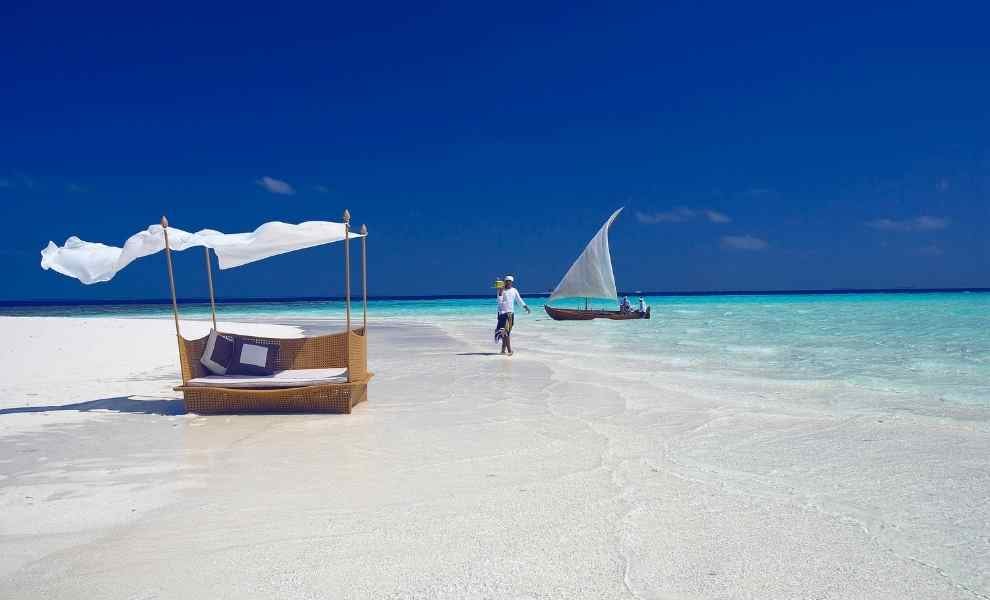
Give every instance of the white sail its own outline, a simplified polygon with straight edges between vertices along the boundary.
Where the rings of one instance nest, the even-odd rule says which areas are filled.
[[[620,208],[614,212],[588,244],[582,253],[572,265],[550,296],[549,301],[561,298],[589,298],[617,300],[617,294],[610,256],[608,236],[609,227],[623,209]]]

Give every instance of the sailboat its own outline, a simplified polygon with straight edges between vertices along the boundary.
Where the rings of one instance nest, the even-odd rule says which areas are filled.
[[[649,306],[645,312],[594,309],[589,308],[589,299],[605,299],[617,303],[617,294],[609,249],[608,229],[624,208],[620,208],[613,213],[587,245],[584,250],[563,277],[551,294],[545,307],[547,313],[553,320],[589,320],[600,318],[619,320],[651,318]],[[585,298],[585,309],[553,308],[549,303],[562,298]]]

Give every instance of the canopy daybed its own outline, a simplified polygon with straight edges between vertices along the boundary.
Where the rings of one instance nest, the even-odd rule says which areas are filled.
[[[363,225],[359,234],[351,233],[349,212],[345,210],[343,223],[307,222],[296,225],[277,222],[267,223],[250,233],[230,234],[209,230],[190,233],[170,227],[164,216],[160,226],[152,226],[128,239],[123,249],[70,238],[62,248],[52,243],[42,252],[42,267],[74,277],[87,284],[111,279],[118,271],[137,258],[165,250],[174,320],[178,345],[182,385],[173,388],[183,393],[187,411],[196,413],[261,412],[323,412],[350,413],[354,406],[367,399],[367,385],[373,374],[367,370],[367,324],[366,229]],[[204,246],[209,287],[212,325],[216,332],[216,313],[210,249],[215,251],[221,269],[231,268],[287,252],[343,240],[344,244],[346,328],[344,332],[303,338],[276,338],[236,335],[242,342],[277,346],[273,375],[218,375],[211,373],[201,361],[210,336],[187,340],[181,333],[171,251]],[[361,327],[351,329],[350,259],[349,240],[353,237],[361,239],[362,256],[363,318]],[[215,335],[235,336],[222,331]]]

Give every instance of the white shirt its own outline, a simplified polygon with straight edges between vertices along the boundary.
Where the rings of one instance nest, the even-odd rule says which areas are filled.
[[[641,312],[645,312],[645,302],[642,298],[640,299],[639,300],[639,311]]]
[[[516,289],[514,287],[504,289],[501,295],[497,299],[498,310],[499,314],[509,313],[514,312],[514,305],[517,301],[521,306],[526,307],[525,303]]]

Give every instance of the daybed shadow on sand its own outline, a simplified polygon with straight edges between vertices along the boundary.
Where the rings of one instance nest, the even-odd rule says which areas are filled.
[[[180,400],[172,400],[160,399],[142,400],[124,396],[63,405],[29,406],[0,409],[0,416],[11,414],[65,411],[81,411],[104,410],[123,413],[150,414],[169,416],[181,415],[186,413],[184,402]]]
[[[464,353],[457,353],[457,356],[498,356],[501,354],[497,352],[468,352]]]

